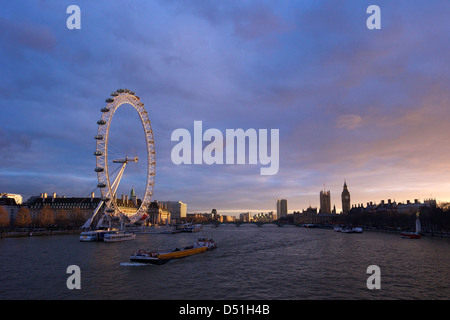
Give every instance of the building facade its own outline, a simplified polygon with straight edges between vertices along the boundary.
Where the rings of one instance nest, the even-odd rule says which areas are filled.
[[[148,216],[145,221],[146,224],[153,225],[162,225],[169,224],[171,221],[171,214],[167,209],[166,205],[164,203],[156,201],[152,201],[149,206],[148,211]]]
[[[251,221],[251,217],[250,212],[246,212],[244,213],[240,213],[239,220],[239,221],[244,222],[249,222]]]
[[[6,193],[0,193],[0,198],[10,198],[14,199],[16,204],[19,205],[21,205],[23,201],[23,199],[22,195],[18,194]]]
[[[171,214],[171,218],[173,219],[177,219],[186,218],[187,216],[187,204],[184,203],[180,201],[161,201],[160,203],[165,205],[167,209]]]
[[[56,220],[69,220],[76,225],[84,223],[92,214],[100,202],[102,198],[96,198],[93,192],[90,197],[72,197],[58,196],[54,192],[52,196],[48,196],[47,193],[41,193],[39,197],[35,196],[30,198],[27,202],[26,205],[30,212],[31,217],[34,221],[39,220],[40,216],[44,209],[50,210]]]
[[[16,202],[15,198],[5,197],[0,197],[0,207],[2,207],[7,213],[9,218],[10,224],[13,224],[17,217],[18,212],[20,208],[20,205],[16,203]]]

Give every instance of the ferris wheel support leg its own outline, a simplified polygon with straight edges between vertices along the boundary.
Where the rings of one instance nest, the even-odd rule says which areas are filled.
[[[92,222],[102,206],[104,202],[105,201],[101,200],[98,205],[94,211],[93,215],[90,217],[82,227],[82,229],[87,229],[91,227]]]
[[[123,175],[124,170],[127,163],[123,163],[123,164],[121,168],[114,181],[113,182],[111,189],[112,189],[113,193],[111,196],[112,198],[116,193],[117,189],[121,179]]]

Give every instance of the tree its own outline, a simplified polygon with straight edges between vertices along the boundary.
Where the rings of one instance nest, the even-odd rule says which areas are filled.
[[[7,210],[2,207],[0,207],[0,227],[4,228],[9,226],[10,222],[10,218],[8,213]]]
[[[84,211],[78,208],[75,208],[70,214],[70,223],[72,228],[77,228],[82,226],[86,220],[86,215]]]
[[[15,223],[16,226],[21,227],[26,227],[30,225],[32,221],[31,215],[29,209],[28,209],[25,207],[21,207],[18,212],[17,216],[14,223]]]
[[[65,210],[57,210],[56,215],[55,221],[57,226],[60,228],[63,228],[68,226],[69,220],[69,215],[67,211]]]
[[[45,207],[41,209],[39,214],[37,222],[39,226],[44,227],[48,227],[52,226],[55,222],[54,213],[52,209],[48,206],[45,206]]]

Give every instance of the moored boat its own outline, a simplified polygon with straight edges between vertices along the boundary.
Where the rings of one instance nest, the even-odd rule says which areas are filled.
[[[186,223],[182,224],[175,225],[175,229],[174,230],[173,228],[171,233],[176,233],[187,232],[189,233],[200,232],[202,228],[202,225],[200,224]]]
[[[202,228],[201,224],[191,224],[189,225],[185,228],[184,228],[183,232],[189,232],[193,233],[196,232],[200,232]]]
[[[415,232],[401,232],[401,236],[404,238],[415,239],[420,239],[421,237],[421,224],[419,218],[420,212],[417,212],[416,215],[416,228]]]
[[[421,237],[421,234],[420,234],[416,232],[402,232],[401,235],[403,238],[418,239],[422,238]]]
[[[160,265],[165,263],[172,259],[181,258],[188,256],[193,255],[207,251],[216,248],[216,244],[213,239],[202,238],[198,238],[194,245],[183,248],[175,248],[174,250],[167,252],[153,252],[144,250],[140,250],[136,252],[130,257],[130,261],[135,262],[156,264]]]
[[[348,233],[361,233],[363,232],[363,228],[359,227],[345,226],[335,226],[334,229],[335,232]]]
[[[118,233],[117,232],[117,230],[105,229],[99,229],[101,230],[97,230],[85,231],[80,233],[80,241],[83,242],[91,242],[104,241],[104,236],[108,234]]]
[[[117,233],[113,233],[105,234],[103,240],[105,242],[118,242],[130,240],[134,240],[136,237],[135,233],[129,232],[115,232]]]

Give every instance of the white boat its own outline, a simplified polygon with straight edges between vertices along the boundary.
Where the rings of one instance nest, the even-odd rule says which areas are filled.
[[[334,231],[336,232],[347,233],[361,233],[363,232],[363,228],[359,227],[345,226],[342,226],[338,225],[334,227]]]
[[[132,228],[134,229],[127,228],[127,232],[128,231],[138,234],[155,234],[168,233],[172,233],[171,231],[171,227],[168,225],[164,226],[154,226],[144,227]]]
[[[80,241],[83,242],[94,242],[103,241],[105,235],[110,234],[117,233],[117,230],[106,229],[102,229],[100,230],[94,230],[81,232],[80,237]]]
[[[170,233],[175,233],[186,232],[191,233],[196,232],[200,232],[202,229],[202,225],[200,224],[194,224],[191,222],[192,223],[187,223],[175,225],[175,228],[171,230],[173,231]]]
[[[104,238],[103,239],[104,242],[118,242],[130,240],[134,240],[136,237],[135,233],[127,232],[117,232],[115,233],[105,234]]]
[[[183,230],[183,232],[200,232],[202,229],[202,225],[200,224],[189,224],[191,225],[187,225]]]
[[[416,239],[420,239],[421,237],[421,224],[419,218],[420,212],[417,212],[416,215],[416,231],[414,232],[402,232],[401,235],[403,238]]]
[[[342,228],[340,232],[343,233],[362,233],[363,231],[363,229],[359,227],[344,227],[346,228]]]

